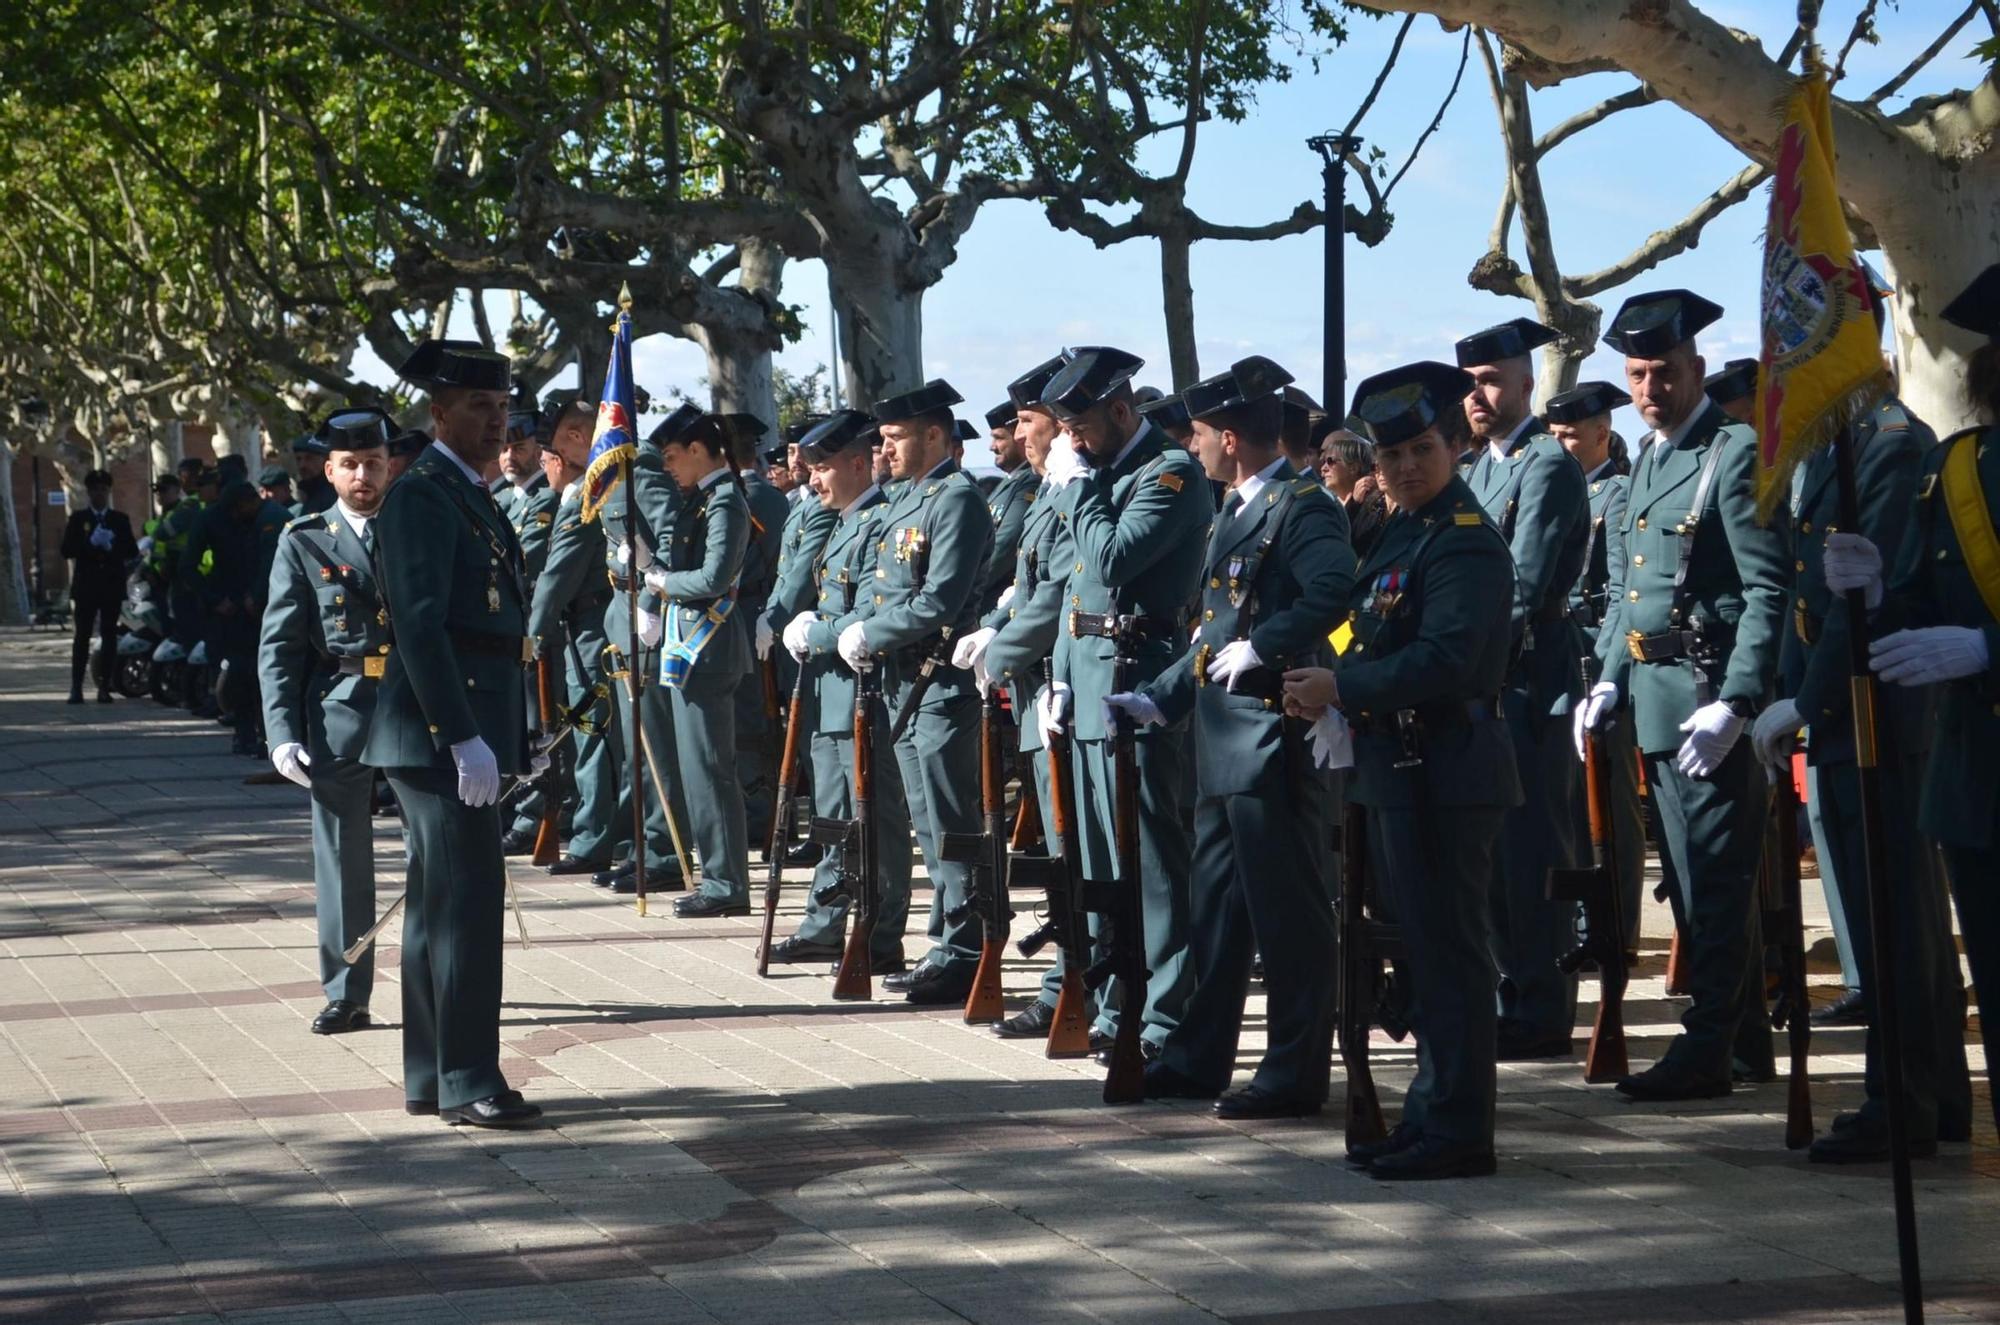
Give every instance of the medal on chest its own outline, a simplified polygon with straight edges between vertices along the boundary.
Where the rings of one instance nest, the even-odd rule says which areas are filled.
[[[1402,597],[1407,581],[1407,570],[1402,567],[1393,567],[1378,575],[1363,610],[1385,617],[1392,613]]]
[[[1232,557],[1227,565],[1228,600],[1232,608],[1240,608],[1243,604],[1246,591],[1241,579],[1245,566],[1245,560],[1241,557]]]
[[[899,562],[909,562],[920,555],[925,545],[925,538],[921,527],[904,527],[897,530],[895,536],[895,559]]]
[[[498,580],[497,560],[490,563],[489,574],[489,581],[486,591],[487,609],[490,614],[498,614],[501,609],[501,601]]]

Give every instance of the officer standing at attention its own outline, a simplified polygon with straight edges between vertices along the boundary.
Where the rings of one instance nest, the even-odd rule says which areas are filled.
[[[516,383],[508,424],[508,440],[501,457],[502,476],[507,480],[495,497],[507,517],[522,551],[530,597],[548,559],[556,512],[561,499],[543,471],[538,433],[540,421],[536,402],[523,383]],[[502,842],[507,855],[526,855],[532,848],[543,810],[544,789],[538,788],[515,803],[515,820]],[[526,720],[530,730],[539,729],[542,720],[535,686],[527,687]],[[559,672],[563,664],[555,654],[548,655]]]
[[[109,507],[113,481],[107,470],[92,470],[84,476],[87,506],[69,515],[61,543],[61,556],[73,560],[70,589],[74,620],[69,704],[83,704],[83,684],[92,633],[98,634],[103,672],[99,678],[97,699],[102,705],[113,702],[111,683],[116,665],[116,624],[125,593],[126,563],[139,554],[129,517]]]
[[[1787,521],[1758,524],[1755,499],[1756,439],[1752,429],[1733,422],[1703,394],[1703,366],[1693,336],[1721,316],[1720,307],[1683,289],[1632,296],[1622,306],[1603,340],[1626,356],[1627,385],[1654,436],[1633,477],[1623,533],[1628,559],[1623,588],[1599,636],[1602,676],[1576,714],[1579,725],[1595,726],[1627,698],[1682,899],[1691,1008],[1682,1016],[1682,1031],[1657,1063],[1618,1082],[1617,1090],[1638,1101],[1722,1097],[1732,1090],[1732,1047],[1741,1075],[1766,1079],[1775,1069],[1764,1004],[1755,888],[1767,808],[1766,783],[1744,734],[1773,685],[1791,573]]]
[[[1585,641],[1584,665],[1593,684],[1603,670],[1595,652],[1610,602],[1622,597],[1627,557],[1622,530],[1629,496],[1629,476],[1617,473],[1610,454],[1611,410],[1630,403],[1631,397],[1606,381],[1591,381],[1550,398],[1545,411],[1550,432],[1585,473],[1590,513],[1589,537],[1582,569],[1569,596],[1569,613]],[[1618,708],[1604,723],[1603,753],[1608,761],[1607,778],[1628,949],[1635,946],[1639,937],[1645,857],[1646,827],[1639,794],[1636,739],[1629,708]],[[1588,835],[1587,807],[1578,799],[1579,850]]]
[[[1581,469],[1533,414],[1534,350],[1558,337],[1552,329],[1521,317],[1468,336],[1456,344],[1456,362],[1474,378],[1464,409],[1477,452],[1465,480],[1510,547],[1516,566],[1515,600],[1511,621],[1513,657],[1503,697],[1524,798],[1504,824],[1491,892],[1499,1002],[1498,1051],[1501,1061],[1568,1056],[1576,1015],[1577,980],[1560,972],[1556,962],[1575,943],[1575,904],[1547,899],[1548,870],[1574,864],[1580,795],[1578,768],[1570,748],[1568,713],[1581,695],[1581,637],[1568,615],[1567,600],[1582,567],[1589,535],[1588,499]]]
[[[1193,422],[1195,451],[1209,477],[1230,490],[1207,542],[1199,645],[1146,687],[1105,700],[1140,724],[1157,725],[1193,716],[1197,789],[1190,934],[1194,986],[1181,1019],[1146,1072],[1147,1096],[1213,1098],[1223,1119],[1317,1115],[1328,1092],[1336,931],[1327,878],[1334,779],[1305,749],[1307,724],[1284,714],[1283,678],[1289,668],[1331,666],[1330,634],[1342,619],[1356,570],[1343,510],[1317,479],[1299,474],[1279,447],[1288,372],[1266,358],[1251,357],[1181,393]],[[1249,1084],[1224,1095],[1235,1066],[1253,953],[1263,957],[1268,1005],[1267,1049]]]
[[[1015,567],[1015,559],[1028,513],[1035,502],[1041,479],[1029,463],[1015,426],[1018,409],[1011,400],[985,412],[993,463],[1005,476],[987,498],[995,529],[994,545],[982,578],[981,602],[983,611],[989,613]]]
[[[749,675],[751,653],[747,623],[739,598],[752,518],[731,459],[730,427],[722,416],[701,413],[657,437],[664,466],[681,491],[681,505],[661,557],[641,570],[652,601],[645,605],[663,620],[660,680],[671,698],[680,782],[688,812],[687,828],[700,864],[700,889],[676,900],[675,915],[685,918],[748,915],[748,851],[744,801],[736,767],[736,694]]]
[[[836,659],[837,623],[850,618],[874,592],[878,548],[886,536],[887,497],[874,479],[869,441],[874,435],[874,419],[860,411],[838,410],[804,434],[798,448],[809,469],[809,491],[828,522],[801,576],[808,597],[781,630],[784,650],[806,671],[804,704],[808,704],[812,803],[817,818],[853,819],[854,718],[857,699],[857,674]],[[897,760],[875,760],[872,808],[876,816],[879,912],[871,935],[870,974],[877,976],[897,975],[906,969],[903,947],[910,897],[911,858],[910,809]],[[771,962],[838,961],[843,953],[851,891],[839,887],[843,861],[831,850],[819,856],[804,918],[795,934],[772,945]],[[876,740],[885,740],[886,722],[877,714]],[[823,522],[816,517],[802,523],[808,531]],[[800,555],[813,540],[809,533],[801,542]],[[780,595],[789,601],[795,594],[781,586]]]
[[[968,676],[948,666],[952,643],[975,625],[980,585],[994,536],[993,521],[976,485],[951,458],[956,433],[951,407],[963,398],[944,380],[932,380],[920,388],[878,402],[874,410],[889,468],[900,484],[884,514],[871,587],[865,583],[854,612],[834,623],[837,655],[852,669],[883,666],[883,698],[891,724],[920,687],[925,686],[917,709],[893,747],[933,892],[928,932],[934,946],[913,969],[884,979],[884,988],[920,1004],[962,1003],[970,988],[981,945],[980,920],[970,913],[953,925],[945,915],[968,900],[968,865],[944,860],[938,844],[947,833],[980,832],[978,698]]]
[[[1919,828],[1942,847],[1981,1016],[2000,1007],[2000,844],[2000,629],[2000,428],[2000,265],[1989,267],[1941,311],[1946,322],[1988,339],[1969,354],[1964,399],[1982,423],[1949,437],[1926,456],[1917,489],[1916,514],[1893,565],[1868,535],[1844,531],[1826,535],[1823,561],[1826,585],[1835,594],[1861,589],[1870,610],[1870,665],[1887,689],[1936,687],[1937,721],[1922,795]],[[1916,1023],[1905,1014],[1905,1054]],[[2000,1123],[2000,1092],[1991,1093],[1992,1107]],[[1991,1088],[1996,1064],[1989,1052],[1986,1067]]]
[[[769,430],[763,420],[750,413],[717,415],[729,439],[729,453],[749,515],[750,538],[741,575],[737,609],[753,643],[775,587],[782,555],[785,526],[793,510],[784,491],[768,479],[760,466],[759,441]],[[733,760],[747,806],[747,819],[758,842],[767,842],[775,792],[774,772],[783,733],[768,711],[765,679],[758,675],[735,689],[735,737],[737,745]],[[780,706],[784,700],[783,676],[773,667],[771,679]],[[769,651],[758,651],[750,666],[762,669]]]
[[[1187,961],[1190,847],[1182,798],[1186,722],[1149,726],[1137,733],[1140,878],[1121,879],[1114,839],[1113,751],[1104,700],[1113,690],[1114,658],[1122,651],[1136,661],[1125,683],[1132,688],[1155,681],[1190,649],[1187,614],[1196,595],[1213,507],[1209,481],[1196,460],[1138,414],[1130,379],[1143,361],[1121,349],[1080,348],[1044,390],[1044,402],[1075,439],[1086,469],[1068,500],[1074,549],[1064,622],[1054,650],[1054,681],[1038,702],[1045,735],[1059,724],[1072,724],[1083,876],[1096,884],[1140,890],[1148,977],[1145,1009],[1123,1009],[1113,980],[1104,987],[1098,1029],[1106,1062],[1119,1015],[1144,1012],[1143,1041],[1152,1057],[1179,1021],[1194,978]],[[1123,645],[1114,638],[1124,620],[1132,633]]]
[[[1352,726],[1354,768],[1349,797],[1367,809],[1369,859],[1380,864],[1379,901],[1403,932],[1418,1062],[1400,1121],[1383,1142],[1349,1148],[1349,1157],[1381,1180],[1482,1176],[1495,1172],[1496,1012],[1487,892],[1505,815],[1522,798],[1500,697],[1508,668],[1514,571],[1505,541],[1455,467],[1457,447],[1439,423],[1461,412],[1474,383],[1464,369],[1422,361],[1368,379],[1357,388],[1354,410],[1372,435],[1378,471],[1396,509],[1353,583],[1348,604],[1354,637],[1331,671],[1299,668],[1287,676],[1287,710],[1326,723],[1329,705]]]
[[[531,1125],[542,1112],[509,1087],[498,1063],[506,868],[498,803],[503,775],[523,773],[546,755],[531,755],[523,723],[524,642],[529,605],[521,556],[512,531],[480,476],[506,443],[509,359],[470,343],[431,340],[419,344],[399,374],[428,390],[436,439],[391,487],[373,527],[394,640],[362,759],[385,771],[403,815],[409,857],[401,977],[406,1108],[412,1114],[436,1113],[450,1123],[503,1128]]]
[[[779,637],[794,617],[818,604],[818,587],[814,578],[819,556],[839,519],[839,511],[824,504],[814,490],[809,469],[804,482],[794,483],[792,462],[798,457],[800,432],[788,427],[785,434],[793,440],[765,451],[773,486],[786,494],[786,513],[780,536],[774,583],[763,613],[755,620],[753,646],[759,666],[776,651],[776,670],[780,703],[789,703],[796,689],[805,708],[800,718],[800,731],[808,743],[817,725],[817,702],[811,682],[797,689],[799,663],[790,650],[778,646]],[[823,850],[806,838],[795,845],[780,843],[788,865],[814,864],[822,859]],[[812,761],[802,755],[793,772],[795,794],[809,796],[813,773]],[[783,742],[784,731],[773,732],[774,741]]]
[[[1708,376],[1704,381],[1704,394],[1733,420],[1753,427],[1759,360],[1746,358],[1728,361],[1722,370]]]
[[[332,509],[296,518],[281,536],[262,621],[258,662],[271,762],[278,773],[310,791],[320,981],[328,1002],[310,1023],[313,1034],[337,1034],[369,1026],[375,950],[372,946],[350,967],[342,952],[374,923],[376,902],[373,821],[373,768],[360,761],[391,647],[386,607],[378,586],[372,525],[388,488],[386,442],[397,429],[387,414],[375,407],[333,413],[315,434],[327,453],[321,467],[337,496]]]

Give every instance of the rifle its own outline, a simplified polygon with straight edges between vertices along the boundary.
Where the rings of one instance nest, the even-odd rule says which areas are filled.
[[[1383,1141],[1387,1134],[1368,1056],[1370,1030],[1386,940],[1400,940],[1395,928],[1375,923],[1367,914],[1366,855],[1366,807],[1349,803],[1341,833],[1342,857],[1339,906],[1338,1039],[1346,1084],[1345,1143],[1349,1148]]]
[[[552,778],[544,789],[542,817],[538,825],[531,856],[531,865],[542,866],[553,864],[559,856],[558,839],[562,804],[559,778]],[[546,735],[552,727],[555,711],[551,661],[546,657],[537,657],[536,662],[536,682],[537,704],[542,733]],[[552,760],[549,772],[554,773],[555,766]]]
[[[968,1023],[999,1021],[1004,1012],[1001,978],[1008,928],[1014,914],[1008,902],[1008,836],[1004,800],[1005,769],[997,688],[990,688],[982,698],[980,735],[983,832],[972,834],[943,833],[939,846],[942,860],[973,864],[966,900],[946,911],[946,921],[957,926],[976,910],[982,921],[981,955],[964,1008],[964,1020]]]
[[[775,920],[781,893],[785,852],[784,847],[790,836],[794,808],[793,804],[794,770],[798,761],[803,692],[806,679],[806,667],[802,664],[795,679],[778,766],[774,794],[770,843],[767,858],[768,875],[764,894],[762,936],[757,952],[757,975],[768,976],[770,950],[773,944]],[[766,669],[767,707],[772,703],[769,691],[774,682],[774,670]]]
[[[925,655],[919,667],[918,673],[891,727],[889,738],[892,745],[899,740],[914,718],[938,671],[947,660],[954,631],[952,626],[943,626],[940,631],[937,641]]]
[[[1584,773],[1593,864],[1583,868],[1551,867],[1545,895],[1551,900],[1582,904],[1586,933],[1575,946],[1556,960],[1564,975],[1572,975],[1593,961],[1599,976],[1599,1002],[1585,1061],[1584,1081],[1593,1084],[1616,1081],[1629,1071],[1622,1001],[1630,983],[1618,859],[1610,813],[1609,778],[1599,734],[1593,731],[1585,733]]]
[[[1106,1104],[1136,1103],[1144,1100],[1144,1060],[1140,1030],[1148,983],[1140,891],[1138,779],[1135,726],[1129,714],[1116,713],[1112,726],[1114,825],[1119,881],[1111,890],[1098,936],[1105,955],[1085,973],[1084,985],[1095,992],[1115,973],[1119,986],[1119,1016],[1103,1093]],[[1114,645],[1112,691],[1129,691],[1136,662],[1132,648],[1132,618],[1119,617],[1110,632]]]
[[[875,815],[872,811],[875,713],[882,697],[879,669],[870,666],[859,671],[854,718],[853,792],[854,820],[840,822],[840,837],[852,843],[854,905],[850,908],[847,941],[835,975],[832,997],[842,1000],[867,1000],[872,998],[870,947],[879,904],[879,887]],[[821,840],[821,821],[815,820],[815,840]]]
[[[1773,1029],[1788,1032],[1789,1065],[1785,1147],[1796,1150],[1809,1145],[1814,1134],[1808,1059],[1811,1037],[1805,963],[1799,840],[1797,828],[1799,801],[1788,770],[1773,789],[1771,817],[1765,837],[1760,883],[1763,928],[1767,945],[1777,951],[1779,981],[1769,1020]]]

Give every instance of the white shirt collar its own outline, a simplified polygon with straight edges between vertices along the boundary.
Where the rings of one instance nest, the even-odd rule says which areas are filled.
[[[718,483],[731,476],[731,471],[725,466],[715,470],[698,481],[698,488],[712,488]]]
[[[1670,449],[1677,447],[1709,409],[1713,407],[1712,403],[1704,400],[1669,434],[1663,434],[1656,430],[1653,435],[1654,443],[1665,442]]]
[[[1509,452],[1518,438],[1535,420],[1535,415],[1531,412],[1524,416],[1505,436],[1489,440],[1489,450],[1495,461],[1504,458]]]
[[[526,493],[533,485],[538,475],[531,474],[527,478],[510,480],[513,487],[519,492]]]
[[[1115,469],[1127,458],[1147,432],[1149,427],[1148,422],[1142,419],[1138,427],[1132,435],[1115,455],[1107,469]]]
[[[336,500],[335,507],[358,539],[365,540],[367,527],[372,517],[359,514],[346,506],[344,502]]]
[[[1595,482],[1600,475],[1609,477],[1612,464],[1611,458],[1607,457],[1602,463],[1586,475],[1586,483]]]
[[[948,455],[922,477],[928,479],[937,475],[939,471],[953,462],[952,457]]]
[[[880,491],[880,484],[872,484],[846,506],[842,510],[841,514],[843,519],[850,515],[870,500],[872,496]]]
[[[563,488],[561,495],[562,501],[567,501],[579,488],[582,482],[581,477],[572,481]]]
[[[477,470],[468,465],[451,447],[439,440],[434,439],[429,449],[443,454],[464,474],[469,481],[478,486],[485,487],[486,482]]]
[[[1268,484],[1276,473],[1286,462],[1286,458],[1282,455],[1255,474],[1239,482],[1235,490],[1241,499],[1241,503],[1245,508],[1252,502],[1264,486]]]

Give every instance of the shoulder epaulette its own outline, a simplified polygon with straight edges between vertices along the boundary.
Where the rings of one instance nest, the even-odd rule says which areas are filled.
[[[1170,472],[1163,472],[1158,476],[1158,481],[1161,486],[1169,488],[1173,492],[1178,493],[1183,490],[1184,480],[1180,475]]]
[[[1485,521],[1480,513],[1460,511],[1453,514],[1453,524],[1460,527],[1476,527],[1482,525]]]

